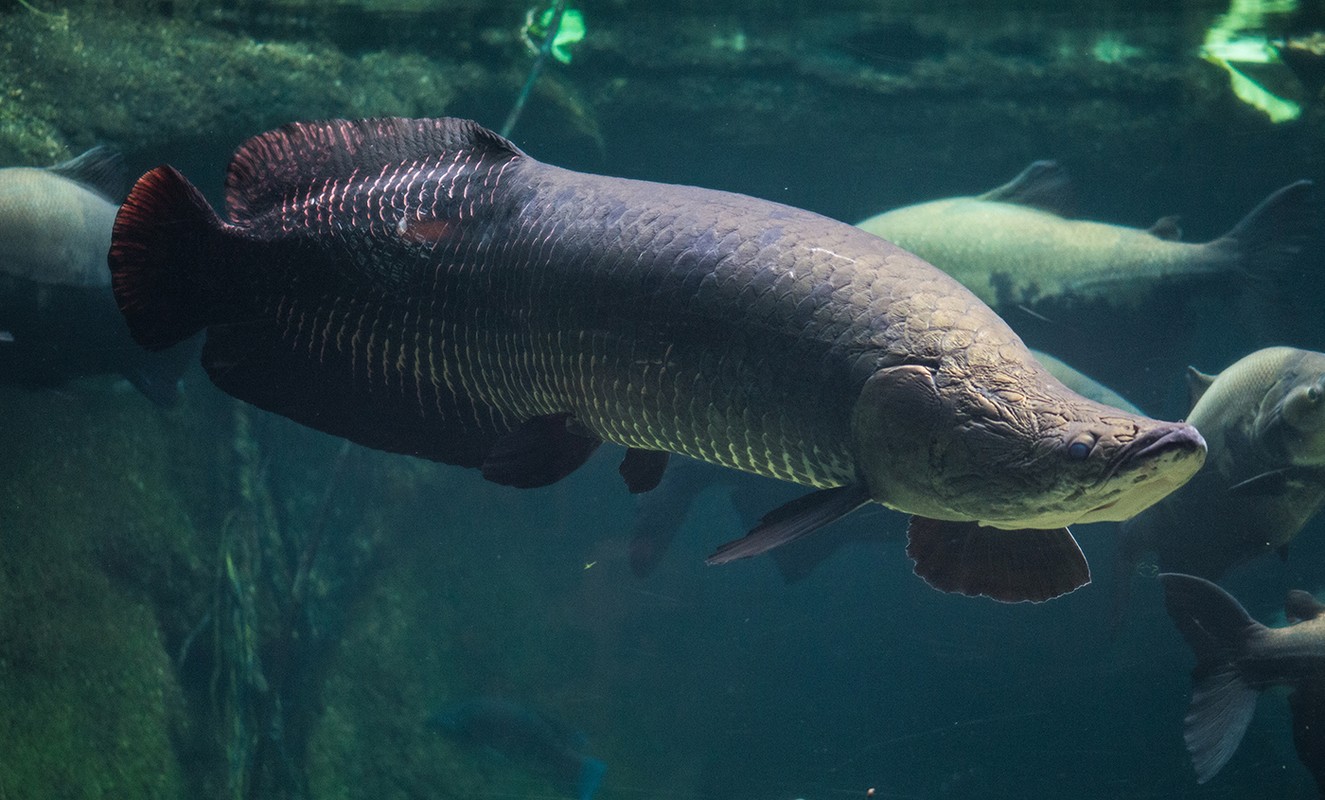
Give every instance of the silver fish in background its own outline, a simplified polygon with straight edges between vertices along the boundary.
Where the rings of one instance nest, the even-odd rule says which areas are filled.
[[[469,747],[495,750],[513,761],[542,774],[560,791],[579,800],[592,800],[606,772],[606,763],[584,753],[587,744],[585,737],[558,720],[501,698],[479,697],[437,712],[429,717],[428,724],[458,743]]]
[[[1325,606],[1309,593],[1298,589],[1289,593],[1284,606],[1291,624],[1285,628],[1269,628],[1255,621],[1237,600],[1215,584],[1195,576],[1165,573],[1159,576],[1164,588],[1166,607],[1174,623],[1197,657],[1191,702],[1185,721],[1184,738],[1200,783],[1210,780],[1234,754],[1254,713],[1259,692],[1276,684],[1292,688],[1289,700],[1293,723],[1293,738],[1298,757],[1313,775],[1321,796],[1325,798]]]
[[[1155,551],[1161,571],[1186,573],[1215,580],[1235,566],[1268,552],[1283,551],[1325,502],[1325,353],[1284,347],[1257,350],[1214,376],[1188,370],[1194,403],[1187,420],[1201,431],[1210,447],[1205,467],[1184,487],[1122,525],[1120,540],[1121,563],[1130,569],[1120,576],[1119,591],[1126,591],[1126,575],[1145,551]]]
[[[1058,318],[1063,311],[1088,305],[1130,311],[1168,285],[1237,281],[1274,284],[1278,273],[1294,264],[1303,246],[1321,227],[1320,216],[1308,201],[1312,182],[1300,180],[1271,194],[1223,237],[1204,243],[1181,243],[1175,218],[1166,217],[1147,230],[1063,217],[1069,191],[1066,171],[1053,161],[1035,162],[1009,183],[978,196],[948,198],[911,205],[860,221],[859,226],[921,256],[960,281],[988,304],[1006,315],[1013,308]]]
[[[118,206],[113,200],[127,184],[118,152],[98,146],[70,161],[48,168],[15,167],[0,169],[0,382],[53,387],[75,377],[120,373],[157,405],[168,406],[177,400],[177,381],[196,355],[185,346],[162,354],[146,352],[134,342],[113,298],[106,259]]]
[[[719,548],[710,564],[752,556],[810,533],[872,501],[913,514],[908,545],[917,573],[938,588],[1010,601],[1049,599],[1089,582],[1086,560],[1065,525],[1130,517],[1184,483],[1201,466],[1206,446],[1194,428],[1105,407],[1070,391],[1038,364],[1006,323],[959,283],[919,258],[852,226],[795,208],[731,193],[578,173],[537,162],[510,142],[466,119],[379,119],[298,123],[253,138],[237,151],[227,179],[227,223],[177,171],[163,166],[139,178],[117,218],[109,258],[117,300],[137,341],[156,350],[206,330],[203,363],[214,383],[239,399],[368,446],[476,468],[494,482],[525,488],[553,483],[577,469],[603,440],[628,447],[621,473],[633,490],[656,486],[671,452],[816,488],[771,513],[746,537]]]

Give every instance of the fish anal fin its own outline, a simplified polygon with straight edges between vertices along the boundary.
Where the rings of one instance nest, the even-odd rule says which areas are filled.
[[[658,451],[633,448],[628,448],[625,456],[619,467],[619,471],[629,491],[634,494],[647,492],[657,487],[663,476],[669,459],[669,453],[665,451]]]
[[[982,526],[975,522],[942,521],[912,516],[908,532],[907,554],[915,561],[914,571],[935,589],[972,596],[986,596],[1001,602],[1042,602],[1068,593],[1090,582],[1090,572],[1085,558],[1075,540],[1066,528],[1050,530],[1003,530]]]
[[[1147,231],[1154,237],[1167,241],[1180,241],[1182,236],[1182,230],[1180,226],[1180,217],[1176,215],[1170,215],[1159,218]]]
[[[1185,377],[1188,389],[1189,410],[1196,405],[1218,376],[1201,372],[1194,367],[1188,366]]]
[[[1023,205],[1067,217],[1072,213],[1074,204],[1073,192],[1067,171],[1054,160],[1035,161],[1009,182],[979,196],[979,200]]]
[[[481,469],[484,478],[495,483],[521,488],[535,488],[555,483],[578,469],[601,443],[598,439],[585,437],[573,432],[568,425],[570,414],[558,413],[531,418],[497,439],[483,461]]]
[[[800,538],[852,512],[870,500],[868,489],[860,483],[816,491],[791,501],[768,513],[745,537],[723,544],[706,559],[706,563],[713,565],[753,556]]]

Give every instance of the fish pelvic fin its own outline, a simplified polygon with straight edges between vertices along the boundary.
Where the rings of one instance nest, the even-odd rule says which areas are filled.
[[[1090,572],[1084,554],[1067,528],[1048,530],[1003,530],[982,526],[975,522],[952,522],[913,516],[908,529],[907,554],[914,560],[914,572],[937,590],[971,596],[986,596],[1000,602],[1042,602],[1071,592],[1090,582]]]
[[[162,350],[191,337],[207,326],[210,318],[205,276],[220,260],[218,242],[224,225],[199,191],[171,166],[160,166],[140,177],[116,216],[108,258],[115,298],[135,340],[148,350]]]
[[[1296,265],[1299,254],[1321,228],[1321,212],[1312,201],[1313,181],[1300,180],[1275,191],[1259,204],[1223,237],[1211,242],[1210,246],[1232,252],[1237,269],[1254,285],[1267,290],[1284,291],[1290,289],[1279,278],[1280,274]]]
[[[1163,573],[1158,576],[1164,588],[1166,607],[1177,628],[1196,654],[1198,662],[1193,671],[1193,690],[1188,712],[1184,721],[1184,738],[1199,782],[1204,783],[1216,774],[1235,752],[1254,713],[1258,691],[1250,685],[1242,673],[1238,660],[1249,639],[1263,629],[1232,596],[1211,582],[1199,577],[1174,573]]]

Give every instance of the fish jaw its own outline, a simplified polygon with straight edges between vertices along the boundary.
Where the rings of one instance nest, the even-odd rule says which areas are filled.
[[[1194,476],[1204,464],[1207,452],[1206,442],[1197,429],[1187,423],[1166,423],[1140,436],[1121,452],[1096,492],[1108,499],[1085,513],[1076,521],[1082,523],[1126,520],[1136,515],[1179,488]]]

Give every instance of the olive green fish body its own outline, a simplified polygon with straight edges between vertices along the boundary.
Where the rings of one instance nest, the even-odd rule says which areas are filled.
[[[1146,549],[1156,550],[1161,569],[1217,579],[1238,563],[1287,546],[1325,503],[1325,354],[1286,347],[1260,349],[1234,363],[1214,378],[1194,375],[1201,393],[1187,420],[1201,430],[1210,448],[1206,465],[1186,486],[1126,523],[1124,531],[1130,561]]]
[[[958,279],[991,306],[1003,312],[1014,309],[1053,316],[1082,311],[1110,314],[1143,312],[1170,291],[1219,286],[1283,287],[1282,272],[1296,265],[1299,251],[1320,229],[1320,218],[1309,203],[1311,181],[1298,181],[1271,194],[1222,237],[1205,243],[1181,243],[1174,218],[1164,218],[1148,230],[1066,217],[1060,213],[1067,205],[1068,177],[1058,164],[1046,161],[1034,163],[1007,184],[978,196],[947,198],[899,208],[861,221],[860,227],[918,254]]]
[[[1145,230],[1089,221],[1066,219],[1051,212],[1010,203],[968,198],[955,198],[909,206],[868,219],[859,226],[930,260],[971,289],[985,302],[996,308],[1031,307],[1049,298],[1062,305],[1108,305],[1135,309],[1162,287],[1196,279],[1236,276],[1239,266],[1235,251],[1218,245],[1186,243],[1162,239]]]

